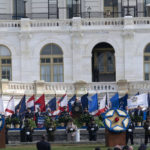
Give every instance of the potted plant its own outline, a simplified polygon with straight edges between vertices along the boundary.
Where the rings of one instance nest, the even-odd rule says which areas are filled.
[[[19,124],[20,124],[19,118],[15,117],[11,119],[12,123],[13,124],[15,128],[19,128]]]
[[[58,119],[58,121],[61,125],[62,126],[66,126],[68,122],[68,121],[72,120],[72,117],[68,115],[64,116],[60,116]]]
[[[11,119],[12,118],[8,117],[5,119],[6,127],[6,128],[10,128],[11,126]]]
[[[143,117],[142,116],[138,116],[138,115],[134,117],[135,123],[136,121],[137,126],[142,126]]]
[[[95,119],[94,119],[96,124],[100,127],[104,127],[104,124],[101,117],[95,117]]]
[[[82,122],[83,126],[87,126],[90,121],[91,121],[92,117],[90,114],[82,114],[80,117],[80,122]]]

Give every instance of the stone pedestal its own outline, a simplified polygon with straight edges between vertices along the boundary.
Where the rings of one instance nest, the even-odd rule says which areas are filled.
[[[126,132],[116,133],[111,132],[106,129],[105,132],[105,142],[107,147],[113,147],[117,145],[126,145]]]
[[[0,149],[3,148],[5,148],[5,126],[0,132]]]

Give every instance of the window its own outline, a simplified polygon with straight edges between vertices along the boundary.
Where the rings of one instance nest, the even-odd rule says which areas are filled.
[[[42,50],[40,55],[41,55],[40,59],[41,69],[41,80],[43,80],[47,82],[63,82],[63,53],[60,47],[55,44],[49,44],[45,46],[44,46]]]
[[[150,80],[150,44],[148,44],[145,50],[144,55],[144,75],[145,77],[144,76],[145,80]]]
[[[7,47],[0,45],[0,79],[6,79],[11,80],[12,78],[11,62],[11,55],[9,49]]]
[[[110,44],[106,43],[101,43],[97,44],[94,48],[92,52],[92,74],[93,82],[109,82],[117,80],[115,79],[116,74],[115,63],[115,58],[114,53],[115,53],[114,49]]]

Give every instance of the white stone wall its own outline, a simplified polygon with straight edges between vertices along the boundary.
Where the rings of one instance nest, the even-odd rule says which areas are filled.
[[[12,77],[13,81],[31,82],[35,80],[40,80],[40,52],[43,46],[49,43],[55,43],[61,47],[63,51],[64,55],[64,82],[72,82],[81,81],[92,82],[92,65],[91,61],[92,55],[92,51],[95,45],[102,42],[106,42],[112,45],[115,51],[116,73],[116,81],[122,80],[133,81],[144,81],[143,57],[143,53],[146,46],[150,41],[150,29],[149,24],[133,24],[133,18],[126,17],[122,20],[124,20],[125,25],[105,25],[87,26],[81,25],[81,22],[86,22],[86,19],[74,18],[72,21],[72,26],[65,25],[65,19],[63,24],[61,20],[59,26],[49,27],[42,26],[32,27],[30,26],[30,22],[35,22],[40,24],[40,20],[34,21],[29,20],[31,19],[23,19],[21,22],[21,28],[14,30],[14,28],[0,28],[0,44],[7,46],[10,50],[12,54]],[[108,19],[95,19],[92,21],[103,21]],[[49,19],[49,24],[51,21]],[[59,22],[56,20],[57,24]]]

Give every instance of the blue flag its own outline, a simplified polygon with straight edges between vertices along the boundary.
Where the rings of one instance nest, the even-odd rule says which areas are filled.
[[[96,94],[91,97],[89,97],[88,102],[88,108],[89,112],[93,112],[97,110],[98,110],[98,94]]]
[[[148,103],[148,107],[150,107],[150,93],[148,93],[148,98],[147,99]]]
[[[119,107],[119,96],[117,92],[110,100],[111,102],[111,108],[114,109],[114,108],[118,109]]]
[[[56,97],[52,98],[47,104],[47,108],[50,108],[52,110],[50,111],[55,111],[56,109]]]
[[[83,109],[88,108],[88,93],[86,94],[81,97],[82,109],[85,110]]]
[[[74,103],[76,99],[76,95],[75,95],[68,101],[69,111],[70,113],[72,110],[72,106]]]
[[[128,95],[127,93],[126,95],[120,98],[119,99],[119,108],[125,110],[126,110],[127,103]]]
[[[16,112],[18,108],[19,110],[19,114],[22,116],[24,116],[26,111],[26,96],[24,95],[17,106],[16,105],[15,110]]]

